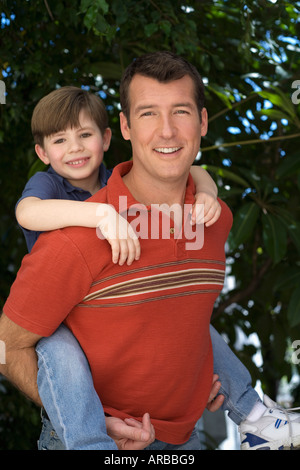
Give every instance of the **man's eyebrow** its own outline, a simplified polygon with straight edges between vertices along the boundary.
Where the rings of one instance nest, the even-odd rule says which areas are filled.
[[[175,104],[174,106],[175,108],[180,107],[184,107],[192,109],[193,109],[197,106],[194,103],[190,102],[183,102],[181,103]]]
[[[145,110],[149,109],[153,109],[159,107],[159,105],[150,104],[146,104],[144,105],[140,105],[135,109],[135,113],[138,113]],[[188,108],[193,109],[197,106],[192,103],[192,102],[181,102],[179,103],[175,103],[171,106],[174,108],[184,107]]]
[[[135,108],[135,113],[138,113],[144,110],[148,109],[152,109],[156,107],[155,105],[150,104],[146,104],[144,105],[140,105]]]

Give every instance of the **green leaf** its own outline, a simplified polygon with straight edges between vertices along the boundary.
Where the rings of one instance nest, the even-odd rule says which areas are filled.
[[[253,202],[251,202],[244,205],[235,215],[231,232],[231,246],[237,247],[248,239],[252,233],[254,229],[260,210],[259,206]]]
[[[300,170],[300,152],[284,157],[281,162],[277,169],[276,174],[277,178],[280,178],[288,176],[294,174],[299,170]]]
[[[287,316],[289,323],[290,326],[293,327],[297,326],[300,322],[300,289],[296,288],[293,292],[288,306]]]
[[[279,120],[284,119],[291,120],[291,117],[287,114],[281,111],[274,109],[270,108],[272,109],[264,109],[260,111],[260,114],[265,115],[270,118],[275,120]]]
[[[158,29],[158,25],[154,23],[150,23],[145,26],[144,30],[146,37],[151,37]]]
[[[286,227],[277,217],[270,214],[262,214],[263,232],[263,238],[265,245],[267,251],[270,256],[275,264],[276,264],[282,260],[286,253],[287,245],[287,231]]]
[[[230,109],[232,108],[232,104],[224,88],[214,83],[210,83],[212,84],[207,85],[207,89],[214,93],[226,106],[226,107]]]
[[[44,171],[49,167],[46,165],[38,158],[32,165],[28,173],[28,179],[32,177],[36,172]]]
[[[295,109],[290,98],[287,97],[280,89],[273,87],[274,92],[264,91],[259,91],[258,93],[261,97],[266,99],[270,101],[273,105],[277,106],[283,110],[284,112],[288,113],[289,116],[293,118],[295,117]]]
[[[275,282],[274,286],[274,290],[281,289],[286,289],[300,285],[300,268],[296,267],[291,267],[293,268],[289,268],[285,270],[285,271],[281,269],[279,279]]]

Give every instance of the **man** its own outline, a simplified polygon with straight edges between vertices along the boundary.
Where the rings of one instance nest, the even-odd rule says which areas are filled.
[[[209,323],[213,304],[222,286],[224,275],[224,246],[231,224],[231,213],[223,203],[221,221],[210,228],[210,235],[205,238],[202,250],[186,250],[185,219],[179,228],[174,226],[174,219],[164,212],[160,216],[169,220],[171,235],[165,239],[153,239],[145,237],[141,240],[144,257],[133,269],[112,265],[109,251],[104,242],[98,239],[93,229],[72,228],[41,236],[31,254],[25,258],[4,309],[4,315],[1,320],[1,335],[7,346],[7,364],[0,370],[30,397],[37,402],[35,345],[41,337],[49,335],[64,321],[78,339],[89,361],[95,385],[107,414],[119,419],[132,418],[140,420],[149,412],[159,445],[181,448],[194,439],[193,430],[206,405],[212,383],[212,352],[209,331]],[[124,138],[132,140],[133,164],[121,164],[111,179],[111,184],[90,200],[106,201],[119,209],[120,196],[126,196],[128,209],[139,202],[145,209],[143,216],[149,218],[152,205],[164,205],[181,209],[193,203],[194,185],[188,173],[200,147],[200,139],[207,131],[207,112],[195,97],[194,72],[187,63],[181,61],[187,69],[176,78],[166,83],[139,74],[134,77],[127,91],[128,110],[121,114],[121,128]]]

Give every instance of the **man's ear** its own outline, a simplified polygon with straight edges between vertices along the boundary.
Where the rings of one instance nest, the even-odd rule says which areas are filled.
[[[130,128],[128,124],[128,121],[123,112],[121,112],[119,116],[120,116],[120,126],[122,135],[125,140],[130,140]]]
[[[201,114],[201,136],[205,136],[207,132],[208,128],[208,116],[207,109],[205,108],[203,108]]]
[[[44,164],[48,165],[50,162],[46,152],[43,147],[38,144],[35,145],[35,150],[38,156]]]

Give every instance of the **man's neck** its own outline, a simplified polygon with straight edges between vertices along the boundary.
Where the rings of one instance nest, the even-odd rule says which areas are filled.
[[[179,183],[173,182],[157,181],[147,180],[147,178],[139,178],[132,169],[122,178],[125,184],[136,201],[147,206],[154,204],[166,204],[170,206],[177,204],[183,206],[185,197],[186,183],[183,179]]]

